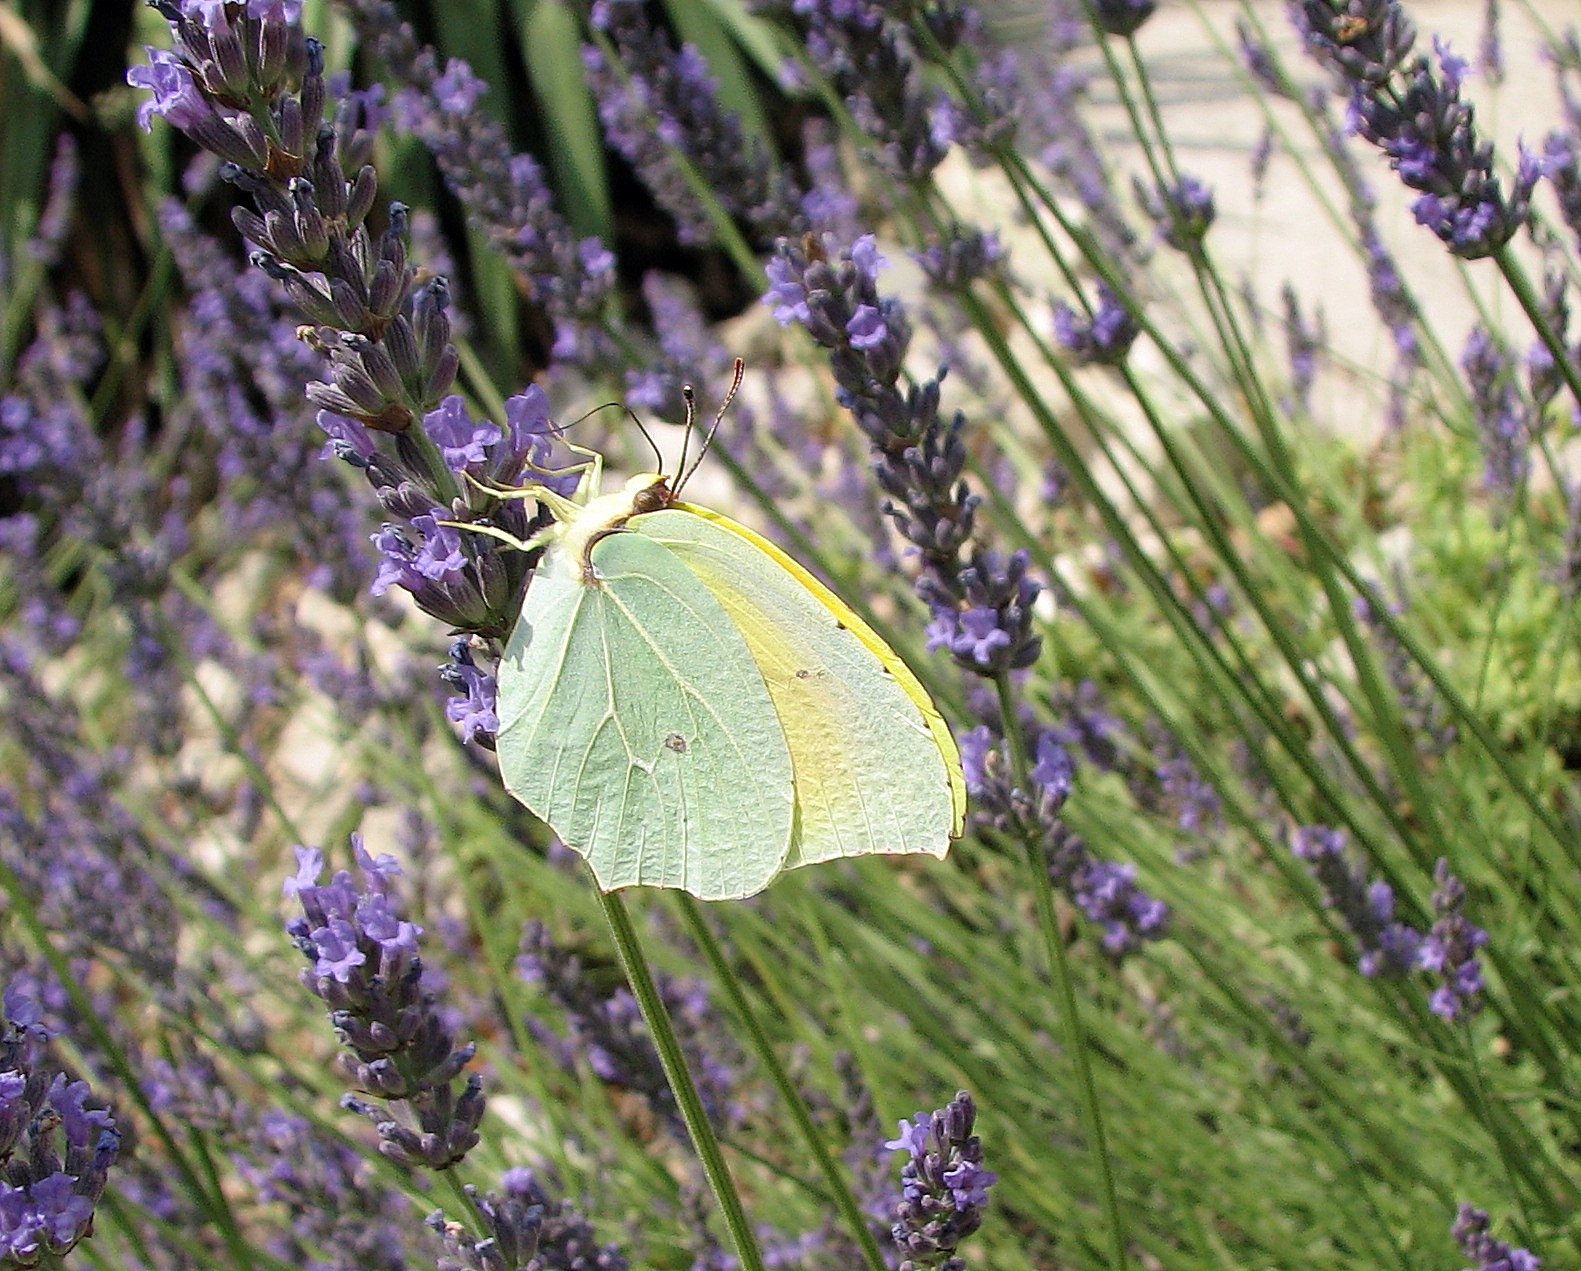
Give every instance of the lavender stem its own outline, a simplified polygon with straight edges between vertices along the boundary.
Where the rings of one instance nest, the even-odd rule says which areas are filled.
[[[1120,1208],[1101,1106],[1093,1076],[1085,1032],[1074,989],[1064,943],[1055,914],[1052,879],[1041,844],[1031,835],[1023,839],[1033,898],[1066,1033],[1066,1043],[1075,1064],[1080,1085],[1080,1107],[1091,1150],[1095,1157],[1101,1182],[1110,1243],[1111,1265],[1114,1271],[1125,1271],[1128,1265],[1125,1226]],[[1023,791],[1032,789],[1014,688],[1007,673],[1001,673],[994,679],[1002,720],[1002,734],[1008,743],[1013,787]]]
[[[699,1095],[671,1019],[659,993],[622,897],[616,892],[604,892],[595,888],[628,984],[636,1000],[660,1058],[666,1077],[707,1179],[724,1216],[743,1271],[766,1271],[761,1250],[749,1223],[737,1189]]]
[[[820,1133],[803,1098],[791,1080],[716,941],[697,901],[682,892],[678,897],[688,936],[703,954],[713,972],[715,983],[724,993],[747,1034],[756,1057],[780,1093],[785,1106],[823,1176],[830,1195],[872,1271],[886,1271],[886,1262],[852,1189]]]

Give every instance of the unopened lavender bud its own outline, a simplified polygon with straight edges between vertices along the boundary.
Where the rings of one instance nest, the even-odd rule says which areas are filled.
[[[265,235],[264,244],[274,255],[299,266],[309,264],[311,259],[307,246],[299,235],[294,218],[279,210],[270,210],[263,218]]]
[[[337,276],[329,278],[331,313],[333,317],[323,323],[344,330],[359,330],[368,325],[370,316],[365,301],[365,291],[349,280]]]
[[[288,55],[291,44],[291,28],[285,23],[263,22],[258,24],[258,48],[256,74],[259,84],[267,90],[276,89],[285,77]]]
[[[381,260],[375,269],[374,276],[369,288],[368,308],[372,314],[382,320],[386,320],[394,316],[405,296],[407,279],[401,269],[390,260]]]
[[[371,165],[364,165],[358,172],[351,184],[347,197],[346,217],[348,228],[354,228],[362,223],[371,209],[377,194],[377,179],[375,171]]]
[[[415,386],[420,380],[422,373],[418,346],[410,323],[405,314],[396,316],[383,333],[382,343],[403,383]]]
[[[436,401],[444,396],[454,383],[459,367],[459,353],[453,345],[446,345],[441,351],[433,369],[423,387],[422,400],[426,402]]]
[[[331,371],[333,382],[356,408],[353,413],[361,415],[377,415],[382,412],[388,403],[387,399],[365,370],[359,365],[348,362],[339,362]]]

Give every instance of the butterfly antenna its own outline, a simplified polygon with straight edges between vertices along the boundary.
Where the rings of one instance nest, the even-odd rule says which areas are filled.
[[[622,406],[622,408],[635,425],[655,455],[656,461],[656,471],[663,471],[663,458],[661,450],[639,417],[628,407]]]
[[[683,443],[676,469],[677,479],[674,489],[678,491],[685,478],[687,453],[695,425],[696,414],[694,389],[691,384],[683,384],[680,390],[685,408]]]
[[[723,419],[733,402],[743,382],[745,365],[743,360],[739,357],[734,360],[732,383],[707,431],[696,457],[689,468],[683,467],[675,488],[677,494],[680,488],[700,466],[719,429]],[[688,422],[691,417],[691,394],[689,388],[684,390],[688,404]]]

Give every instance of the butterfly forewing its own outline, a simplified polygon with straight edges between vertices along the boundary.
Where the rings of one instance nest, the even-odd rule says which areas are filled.
[[[595,577],[587,579],[578,552],[551,548],[535,574],[500,668],[498,756],[505,787],[587,860],[604,891],[637,884],[678,888],[706,900],[737,898],[758,892],[783,866],[790,847],[795,806],[792,767],[786,737],[756,661],[731,617],[702,582],[662,544],[635,532],[617,532],[597,540],[590,553]]]

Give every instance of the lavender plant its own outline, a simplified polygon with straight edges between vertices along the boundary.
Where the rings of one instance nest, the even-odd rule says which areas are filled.
[[[1151,4],[1053,4],[1027,23],[974,4],[480,5],[409,11],[379,1],[183,0],[146,15],[132,94],[94,95],[92,75],[125,34],[24,5],[26,76],[0,76],[8,133],[0,201],[0,681],[0,962],[52,1034],[38,1064],[111,1100],[124,1151],[59,1194],[58,1249],[12,1259],[164,1267],[854,1266],[1405,1265],[1531,1266],[1576,1252],[1574,1126],[1577,767],[1575,349],[1577,39],[1505,5],[1473,71],[1395,0],[1242,6],[1245,71],[1182,11],[1150,19]],[[544,479],[563,422],[609,399],[673,420],[744,355],[748,380],[696,480],[708,500],[786,543],[914,664],[963,745],[971,829],[942,866],[848,862],[707,912],[635,894],[605,910],[543,829],[501,797],[490,751],[498,657],[535,563],[467,525],[530,535],[537,512],[488,488]],[[266,890],[292,843],[398,842],[406,885],[370,855],[329,879],[310,853],[295,880],[306,992]],[[653,463],[612,411],[574,425],[615,471]],[[1000,1179],[987,1173],[969,1099],[904,1123],[886,1170],[873,1125],[973,1089]],[[1173,72],[1187,52],[1215,82],[1213,148]],[[603,944],[604,920],[654,965],[629,994]],[[677,1072],[720,1149],[706,1170],[688,1146]],[[73,1174],[48,1096],[26,1130]],[[742,115],[743,65],[776,80],[772,108]],[[1552,83],[1554,108],[1524,126],[1535,160],[1505,126]],[[756,290],[781,320],[720,313]],[[613,216],[567,174],[606,175]],[[1294,239],[1321,244],[1321,272],[1284,253]]]

